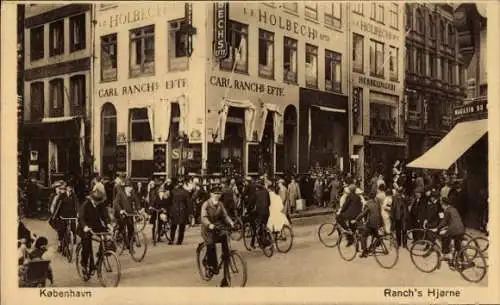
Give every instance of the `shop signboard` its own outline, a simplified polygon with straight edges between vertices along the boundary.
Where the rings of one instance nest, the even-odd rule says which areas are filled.
[[[218,60],[226,58],[228,56],[229,50],[227,40],[227,25],[228,7],[228,3],[222,2],[215,2],[214,5],[214,35],[213,52],[216,59]]]

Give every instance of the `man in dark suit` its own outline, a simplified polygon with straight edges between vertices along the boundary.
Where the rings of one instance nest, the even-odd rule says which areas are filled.
[[[378,231],[382,224],[381,208],[377,201],[372,198],[367,201],[362,213],[358,215],[355,219],[356,223],[366,217],[366,223],[362,231],[362,237],[361,242],[362,252],[359,256],[363,258],[368,256],[367,242],[368,236],[377,237],[378,235]]]
[[[396,241],[398,246],[406,247],[407,243],[406,224],[408,215],[408,211],[407,206],[402,187],[398,187],[398,189],[395,189],[395,193],[393,196],[393,202],[391,212],[391,216],[393,225],[393,229],[396,234]]]
[[[64,236],[66,228],[65,223],[60,217],[76,217],[76,212],[70,213],[73,208],[69,202],[69,199],[66,193],[66,182],[62,181],[54,182],[55,192],[50,201],[50,211],[51,215],[49,219],[49,225],[57,232],[59,245],[58,246],[58,252],[62,251],[61,250],[61,246],[62,240]]]
[[[361,212],[363,205],[360,196],[355,193],[356,189],[355,185],[351,184],[349,187],[349,194],[346,199],[345,203],[343,204],[339,213],[337,217],[337,220],[340,226],[347,230],[352,230],[355,228],[351,225],[351,221],[356,219]],[[347,246],[353,245],[354,240],[349,234],[348,238],[348,242]]]
[[[178,227],[179,231],[176,244],[179,245],[183,243],[185,228],[188,221],[189,216],[192,216],[193,209],[192,208],[192,198],[191,196],[192,180],[191,176],[183,181],[182,185],[172,190],[171,195],[172,201],[171,206],[169,210],[169,216],[171,224],[171,238],[169,244],[173,244],[174,238]]]
[[[245,178],[244,187],[245,187],[244,194],[244,200],[247,211],[252,211],[255,209],[256,201],[256,187],[251,177],[247,177]]]
[[[270,197],[269,192],[264,184],[265,182],[263,178],[256,186],[255,195],[256,202],[252,217],[254,221],[252,221],[253,225],[253,230],[257,233],[252,235],[251,246],[253,248],[255,248],[255,237],[260,235],[262,231],[260,230],[265,230],[269,216]]]
[[[450,250],[451,241],[453,241],[455,249],[458,252],[461,248],[461,242],[463,238],[465,232],[465,228],[459,213],[455,207],[451,206],[448,198],[442,198],[441,202],[441,206],[444,211],[444,216],[441,220],[437,228],[439,233],[442,237],[442,250],[445,258],[451,259]]]
[[[127,214],[131,214],[135,212],[138,206],[140,206],[140,200],[136,194],[133,190],[133,186],[130,179],[126,179],[124,185],[123,191],[117,192],[113,202],[114,214],[116,220],[121,230],[124,230],[125,225],[127,228],[127,240],[130,241],[132,240],[134,232],[134,222],[132,217],[125,216]],[[127,244],[128,247],[128,241]]]

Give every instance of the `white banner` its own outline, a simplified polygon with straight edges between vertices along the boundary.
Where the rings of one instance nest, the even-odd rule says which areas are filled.
[[[225,136],[225,130],[229,107],[245,108],[245,133],[247,141],[252,141],[255,122],[255,107],[251,101],[247,100],[235,100],[225,98],[221,103],[219,113],[219,117],[217,121],[216,129],[214,131],[214,135],[217,135],[216,141],[223,141]]]

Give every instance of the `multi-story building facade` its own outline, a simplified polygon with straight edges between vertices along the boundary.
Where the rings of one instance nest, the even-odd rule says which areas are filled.
[[[350,41],[349,48],[352,52],[352,62],[349,71],[350,76],[349,80],[352,104],[352,144],[351,151],[353,155],[355,165],[360,176],[366,178],[376,172],[389,176],[392,164],[397,160],[405,159],[406,147],[403,124],[404,69],[405,30],[404,25],[403,5],[398,3],[384,3],[372,2],[358,3],[350,2],[348,12],[349,35]]]
[[[450,4],[428,3],[406,3],[405,7],[407,36],[406,43],[406,130],[408,141],[409,159],[414,159],[438,142],[452,128],[452,113],[454,106],[459,105],[465,95],[464,72],[464,66],[457,45],[457,33],[453,21],[453,8]]]
[[[200,173],[232,172],[242,174],[279,173],[305,171],[314,166],[347,168],[349,148],[347,85],[345,53],[347,46],[344,4],[338,3],[299,4],[295,3],[232,3],[228,4],[198,3],[190,5],[170,3],[166,4],[123,5],[102,5],[96,9],[96,58],[94,63],[96,79],[94,102],[93,146],[96,157],[96,170],[111,176],[118,171],[125,171],[135,178],[145,178],[154,175],[174,175],[191,172]]]
[[[26,5],[24,25],[24,121],[24,136],[29,145],[28,161],[30,165],[28,170],[46,185],[66,174],[82,174],[89,163],[89,123],[91,99],[91,34],[91,5],[78,4],[72,5],[32,5]]]

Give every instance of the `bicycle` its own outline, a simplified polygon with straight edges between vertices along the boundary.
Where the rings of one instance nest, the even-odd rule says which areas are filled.
[[[385,269],[392,269],[397,263],[399,259],[399,247],[397,246],[395,238],[393,234],[379,234],[376,236],[372,236],[370,245],[367,249],[368,254],[374,256],[376,261],[379,265],[381,267]],[[339,225],[341,232],[337,247],[341,258],[347,261],[351,261],[355,258],[357,253],[361,252],[361,241],[363,237],[360,232],[360,229],[362,229],[363,223],[356,223],[357,227],[353,230],[346,230]],[[350,249],[354,249],[354,251],[351,255],[345,252]],[[388,256],[388,263],[382,260]],[[342,244],[343,241],[348,241],[347,245]],[[391,254],[395,254],[393,258],[389,258]],[[348,243],[350,239],[352,242]]]
[[[62,255],[67,258],[68,262],[71,263],[74,254],[75,238],[71,225],[73,220],[74,221],[76,222],[77,218],[68,218],[60,217],[61,220],[65,221],[66,225],[66,231],[63,237],[63,239],[61,245]]]
[[[151,216],[147,213],[146,214],[145,209],[141,209],[135,214],[133,218],[135,227],[138,232],[142,232],[145,228]]]
[[[471,239],[468,243],[468,245],[471,244],[479,248],[486,260],[487,258],[488,260],[488,256],[489,240],[485,237],[479,236]]]
[[[225,257],[221,254],[221,259],[218,263],[216,268],[213,273],[208,266],[208,259],[206,251],[207,250],[206,243],[204,242],[199,243],[196,252],[197,267],[201,278],[205,281],[210,281],[214,275],[218,274],[226,262],[229,265],[225,275],[229,286],[232,287],[232,280],[233,276],[230,274],[242,274],[241,284],[236,287],[245,287],[247,280],[247,266],[245,261],[236,250],[232,250],[230,234],[229,230],[222,228],[216,228],[214,230],[220,236],[224,236],[227,240],[229,251],[229,257]],[[236,262],[239,262],[241,266],[239,269]],[[202,256],[203,250],[205,252]]]
[[[87,264],[88,268],[83,268],[80,261],[81,259],[83,248],[82,241],[77,245],[76,254],[76,260],[75,260],[77,272],[81,279],[86,282],[91,278],[96,270],[100,282],[103,287],[117,287],[121,278],[121,265],[114,251],[116,246],[113,241],[106,238],[113,234],[109,232],[98,233],[91,231],[89,232],[92,234],[91,239],[93,241],[99,242],[99,246],[97,254],[97,260],[95,264],[93,255],[90,255]],[[116,279],[109,285],[105,282],[104,275],[106,273],[112,273],[114,270],[116,273]],[[114,268],[111,266],[115,264]]]
[[[331,222],[326,222],[322,224],[318,227],[318,237],[321,243],[326,247],[330,248],[334,248],[338,246],[340,238],[340,225],[335,221],[335,217],[333,217],[333,221]]]
[[[409,252],[411,248],[413,244],[413,243],[421,239],[427,239],[431,240],[437,238],[437,233],[433,232],[433,231],[428,229],[425,227],[421,228],[417,228],[413,229],[407,231],[406,236],[407,234],[407,248]],[[478,242],[477,241],[473,241],[474,238],[469,234],[468,233],[464,233],[464,240],[467,242],[473,242],[475,247],[481,248]]]
[[[141,262],[144,258],[146,254],[147,250],[147,244],[145,235],[142,231],[138,231],[134,225],[134,231],[132,235],[132,240],[128,241],[125,237],[128,236],[128,229],[125,224],[122,229],[121,227],[115,224],[113,236],[117,246],[117,252],[118,256],[122,255],[126,248],[128,249],[130,254],[132,258],[135,262]],[[138,214],[134,213],[126,213],[122,214],[126,217],[134,218]],[[143,249],[143,253],[139,253],[137,249]]]
[[[251,245],[251,240],[256,237],[259,247],[263,252],[266,257],[272,257],[274,253],[274,241],[271,233],[266,226],[258,221],[256,221],[256,233],[252,228],[251,221],[248,217],[244,220],[243,231],[243,239],[245,248],[249,251],[251,251],[253,247]]]
[[[171,241],[169,233],[170,231],[170,226],[168,221],[161,221],[160,223],[160,215],[161,213],[165,213],[165,209],[158,209],[150,207],[150,211],[156,212],[155,223],[152,229],[152,232],[153,246],[157,245],[155,244],[160,241],[163,234],[167,239],[167,241]]]
[[[487,266],[485,258],[482,251],[472,243],[463,239],[461,242],[462,246],[459,252],[454,247],[452,250],[452,259],[443,258],[442,248],[437,242],[437,236],[433,239],[419,239],[411,246],[410,253],[411,261],[419,271],[426,273],[431,273],[441,268],[441,262],[446,261],[450,269],[451,270],[459,272],[462,278],[469,282],[476,283],[480,282],[486,275],[487,271]],[[477,278],[473,279],[464,272],[476,266],[482,273]],[[421,257],[429,262],[431,267],[427,268],[417,260]],[[423,230],[432,231],[435,235],[438,229],[426,229]],[[478,258],[479,264],[473,261]],[[431,258],[435,255],[435,259]]]
[[[243,222],[241,218],[242,217],[234,216],[236,217],[232,217],[232,219],[234,223],[234,227],[232,228],[231,229],[231,239],[234,241],[239,241],[242,239],[243,235]]]
[[[272,232],[274,243],[278,252],[283,253],[283,254],[288,253],[291,249],[293,245],[294,239],[294,234],[292,229],[289,225],[285,224],[284,224],[280,231],[274,231]],[[280,243],[280,242],[284,242],[285,243]],[[288,244],[285,242],[289,242]]]

